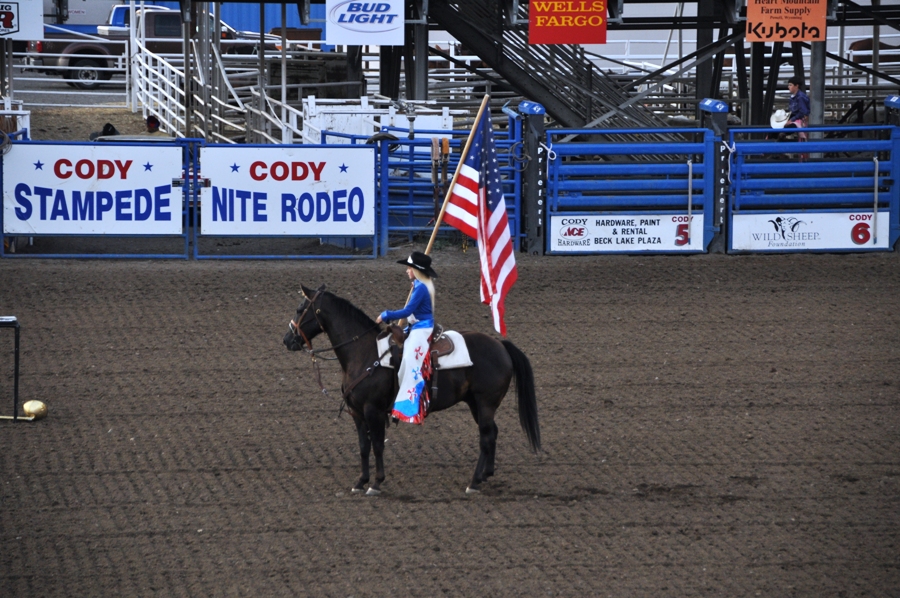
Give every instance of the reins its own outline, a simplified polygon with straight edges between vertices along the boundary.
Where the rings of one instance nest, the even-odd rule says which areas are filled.
[[[293,318],[290,322],[289,326],[293,334],[301,337],[306,345],[303,351],[311,356],[317,382],[324,395],[328,392],[321,380],[321,374],[317,357],[321,353],[332,351],[338,348],[351,344],[378,327],[377,323],[349,339],[322,349],[313,349],[310,339],[303,332],[300,326],[307,313],[314,305],[315,301],[324,289],[324,285],[319,288],[311,299],[307,297],[309,304],[298,318],[296,324]],[[380,367],[380,362],[390,350],[389,347],[385,352],[343,391],[342,396],[344,400],[341,407],[342,412],[347,398],[354,388],[373,373],[376,368]],[[321,331],[325,333],[325,329],[319,319],[320,309],[314,309],[312,313]],[[321,357],[324,360],[337,360],[337,356],[330,358]]]

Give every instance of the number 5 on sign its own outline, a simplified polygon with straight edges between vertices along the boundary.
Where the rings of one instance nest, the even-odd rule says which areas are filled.
[[[675,216],[672,218],[672,222],[681,223],[676,225],[675,241],[675,245],[679,247],[690,244],[691,238],[691,228],[690,228],[693,217],[688,215],[689,216]]]

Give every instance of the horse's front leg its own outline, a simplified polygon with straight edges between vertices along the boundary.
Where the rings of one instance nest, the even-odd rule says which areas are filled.
[[[369,466],[369,456],[371,449],[371,444],[368,425],[365,419],[354,410],[351,413],[357,428],[361,463],[361,474],[356,484],[351,491],[354,493],[360,493],[365,491],[365,486],[369,481],[370,477]]]
[[[367,427],[369,431],[369,436],[375,457],[376,474],[374,483],[371,484],[366,494],[370,496],[375,496],[381,493],[381,484],[385,479],[384,463],[383,458],[385,435],[385,430],[386,414],[378,409],[370,403],[365,406],[364,413]]]

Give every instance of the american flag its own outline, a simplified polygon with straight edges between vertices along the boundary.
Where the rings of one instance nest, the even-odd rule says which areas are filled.
[[[463,164],[459,168],[458,176],[445,210],[444,221],[477,241],[481,265],[481,301],[491,306],[495,330],[506,337],[506,328],[504,320],[504,301],[508,292],[517,279],[517,273],[505,202],[501,186],[499,170],[491,120],[489,111],[485,110],[474,128],[468,153]]]

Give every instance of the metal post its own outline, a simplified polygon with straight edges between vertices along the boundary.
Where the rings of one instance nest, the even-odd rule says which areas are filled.
[[[874,195],[874,202],[873,213],[872,228],[873,246],[877,246],[877,227],[879,188],[879,161],[877,156],[873,157],[874,167],[874,187],[873,191]]]
[[[546,110],[539,104],[528,101],[519,103],[518,110],[523,116],[523,139],[524,165],[522,199],[522,207],[525,236],[525,251],[533,255],[545,255],[546,182],[543,177],[547,167],[549,157],[544,145],[545,133],[544,119]]]
[[[692,160],[687,160],[688,174],[688,208],[687,212],[688,220],[688,245],[691,245],[692,241],[692,214],[693,192],[693,164]]]
[[[825,69],[826,47],[826,42],[812,42],[811,45],[810,90],[810,111],[809,122],[810,126],[822,126],[824,122]]]
[[[826,42],[811,42],[810,101],[809,126],[824,126],[825,83],[825,74]],[[810,140],[823,139],[823,132],[812,132],[808,135]],[[822,153],[809,154],[811,159],[822,158]]]
[[[14,380],[13,403],[13,416],[0,416],[0,419],[7,419],[18,420],[18,393],[19,371],[20,326],[15,316],[4,316],[0,318],[0,328],[6,328],[10,327],[14,328]]]
[[[414,50],[415,54],[414,65],[415,72],[414,85],[414,97],[411,99],[422,100],[428,100],[428,60],[429,56],[428,49],[429,42],[428,37],[428,26],[423,24],[418,24],[413,26],[415,32],[414,36]]]
[[[197,59],[197,72],[202,74],[202,79],[207,83],[198,90],[202,101],[200,108],[202,115],[201,125],[205,139],[210,139],[212,118],[210,95],[211,85],[212,61],[210,52],[198,52]],[[209,3],[202,3],[198,23],[198,34],[199,48],[210,48],[212,38],[221,38],[218,32],[211,31],[210,22]]]
[[[184,84],[185,131],[185,137],[189,138],[193,136],[193,125],[192,120],[193,114],[192,97],[193,77],[191,65],[191,45],[190,47],[192,23],[191,14],[192,11],[191,0],[183,0],[181,4],[182,12],[183,34]]]
[[[20,325],[16,322],[14,334],[14,390],[13,395],[14,417],[15,421],[18,417],[18,403],[19,381],[19,364],[20,354],[19,350],[20,344]]]
[[[765,44],[762,42],[751,42],[751,65],[750,88],[750,125],[762,125],[766,123],[768,119],[768,115],[764,113],[763,107],[764,91],[764,68]]]
[[[266,126],[266,120],[261,116],[266,110],[266,102],[265,98],[268,79],[266,72],[265,57],[265,48],[264,44],[265,38],[265,2],[260,2],[259,7],[260,11],[259,15],[260,25],[258,52],[258,85],[259,97],[257,106],[259,113],[255,120],[260,131]],[[259,141],[264,141],[260,132]]]
[[[286,106],[287,102],[287,42],[286,23],[287,19],[286,4],[282,4],[281,7],[281,112],[282,134],[282,143],[292,143],[293,139],[293,132],[291,132],[287,124],[287,110]]]

